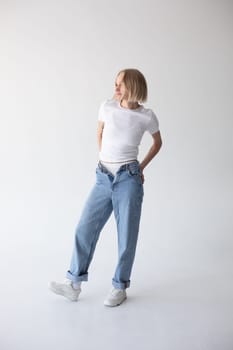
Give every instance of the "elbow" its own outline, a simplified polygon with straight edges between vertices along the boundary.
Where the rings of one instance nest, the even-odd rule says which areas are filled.
[[[155,150],[159,151],[162,146],[162,140],[155,142],[153,146]]]
[[[160,137],[158,141],[158,148],[160,149],[161,148],[163,143],[161,137]]]

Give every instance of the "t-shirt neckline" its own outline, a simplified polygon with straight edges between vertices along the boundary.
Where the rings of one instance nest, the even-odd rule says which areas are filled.
[[[137,111],[141,109],[142,107],[142,105],[141,105],[138,107],[134,109],[132,109],[121,106],[121,101],[117,100],[117,104],[120,109],[128,111]]]

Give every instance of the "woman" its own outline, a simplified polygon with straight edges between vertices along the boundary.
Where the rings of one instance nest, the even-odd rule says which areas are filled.
[[[126,290],[130,285],[130,277],[135,255],[144,191],[143,187],[144,181],[144,169],[161,148],[162,142],[159,129],[158,119],[152,110],[144,107],[141,103],[147,101],[147,83],[142,73],[136,69],[124,69],[117,74],[115,85],[115,93],[112,99],[104,100],[99,109],[97,134],[99,150],[99,160],[96,170],[96,182],[91,191],[84,206],[76,231],[73,253],[70,266],[63,283],[51,282],[49,286],[52,291],[76,302],[81,291],[81,283],[88,280],[88,271],[100,233],[113,210],[116,221],[118,238],[118,263],[112,281],[112,287],[104,302],[105,306],[113,306],[120,305],[127,297]],[[140,142],[145,131],[147,131],[152,135],[153,144],[141,163],[137,159]]]

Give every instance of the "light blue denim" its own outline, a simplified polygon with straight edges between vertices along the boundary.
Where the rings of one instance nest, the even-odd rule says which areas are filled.
[[[99,160],[96,170],[96,181],[87,199],[75,232],[75,239],[73,252],[70,267],[65,276],[74,282],[88,280],[88,269],[91,262],[100,233],[113,211],[116,220],[118,240],[118,261],[112,283],[115,288],[124,289],[130,287],[130,278],[136,250],[144,191],[141,175],[141,170],[137,159],[127,164],[122,165],[114,176]]]

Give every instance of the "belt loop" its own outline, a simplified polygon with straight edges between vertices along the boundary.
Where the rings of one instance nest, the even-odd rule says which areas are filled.
[[[98,167],[99,167],[102,172],[103,170],[102,165],[100,161],[98,163]]]

